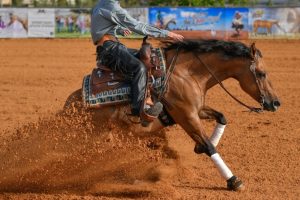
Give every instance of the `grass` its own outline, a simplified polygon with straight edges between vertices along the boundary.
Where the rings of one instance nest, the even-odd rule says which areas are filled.
[[[68,32],[56,32],[55,34],[55,38],[90,38],[91,36],[92,35],[88,32],[84,34],[82,34],[78,32],[70,32],[72,33]]]

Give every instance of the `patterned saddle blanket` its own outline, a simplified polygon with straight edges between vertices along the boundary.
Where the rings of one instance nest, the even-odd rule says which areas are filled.
[[[108,106],[120,104],[126,104],[130,102],[131,98],[131,88],[129,83],[125,81],[125,80],[121,73],[110,70],[109,68],[102,65],[98,65],[97,67],[93,69],[92,73],[87,75],[83,78],[82,91],[83,101],[86,107],[91,108],[100,108],[104,106]],[[163,85],[165,79],[166,69],[164,54],[162,48],[151,48],[151,52],[150,57],[151,67],[146,64],[148,71],[151,74],[149,80],[151,86],[153,90],[159,93]]]

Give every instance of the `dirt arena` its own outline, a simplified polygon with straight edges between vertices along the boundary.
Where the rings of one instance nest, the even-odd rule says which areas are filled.
[[[9,40],[1,39],[0,44],[0,190],[0,199],[94,199],[250,199],[300,199],[300,100],[300,40],[256,40],[257,47],[262,51],[270,78],[282,102],[280,109],[274,113],[266,112],[259,114],[247,112],[216,85],[208,94],[207,104],[224,113],[228,120],[224,135],[218,147],[220,153],[233,172],[244,181],[246,188],[244,192],[231,192],[226,190],[226,184],[206,155],[197,155],[193,153],[194,143],[179,126],[174,126],[152,135],[135,135],[113,124],[102,126],[101,119],[94,120],[88,115],[75,114],[72,118],[67,119],[57,114],[61,110],[68,95],[75,90],[81,87],[82,77],[91,71],[95,64],[95,50],[90,39],[25,39]],[[234,80],[226,80],[225,84],[229,90],[248,104],[257,105],[251,98],[244,94]],[[139,47],[140,41],[127,39],[126,44],[131,47]],[[215,122],[205,122],[207,133],[211,133]],[[243,41],[248,44],[252,41]]]

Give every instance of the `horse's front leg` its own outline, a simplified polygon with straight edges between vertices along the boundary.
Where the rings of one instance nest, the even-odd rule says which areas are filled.
[[[243,188],[243,184],[241,180],[240,180],[235,176],[233,174],[229,168],[222,159],[221,157],[212,143],[205,133],[204,129],[197,112],[193,113],[189,112],[181,112],[176,114],[179,114],[177,115],[173,115],[176,122],[177,120],[178,124],[180,124],[185,131],[190,135],[192,139],[196,142],[198,149],[195,149],[196,154],[199,149],[201,153],[203,152],[209,156],[215,165],[222,176],[227,182],[227,188],[230,190],[236,190],[234,191],[240,190]]]
[[[215,110],[207,106],[204,106],[200,111],[198,114],[199,114],[200,119],[215,119],[216,121],[216,125],[214,130],[210,138],[211,143],[216,147],[218,144],[224,132],[227,122],[225,117],[222,113]],[[195,150],[198,149],[196,144]],[[199,150],[198,152],[200,153]]]

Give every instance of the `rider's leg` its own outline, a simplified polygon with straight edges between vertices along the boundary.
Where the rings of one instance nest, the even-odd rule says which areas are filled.
[[[115,69],[122,72],[126,77],[131,84],[132,93],[132,114],[139,115],[142,104],[145,97],[146,88],[147,80],[147,70],[144,64],[137,58],[132,54],[132,50],[129,51],[126,46],[118,42],[110,41],[106,41],[104,44],[105,49],[110,52],[113,56],[111,57],[116,60],[112,63],[115,65]],[[149,114],[154,116],[158,115],[157,112],[161,111],[161,105],[155,105],[149,109]],[[153,110],[158,111],[156,112],[152,112]]]
[[[139,59],[139,53],[140,51],[138,49],[128,48],[128,51],[135,57]]]
[[[147,70],[145,66],[140,60],[135,57],[131,55],[128,59],[127,57],[128,64],[125,65],[127,71],[129,71],[133,72],[132,77],[131,83],[132,93],[132,114],[135,115],[139,115],[141,111],[140,109],[144,109],[143,105],[142,104],[144,100],[145,96],[147,80]],[[158,102],[157,103],[151,106],[147,107],[146,113],[151,116],[157,117],[162,110],[162,104]]]

